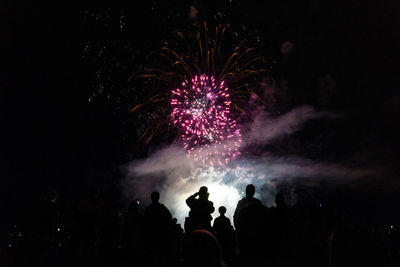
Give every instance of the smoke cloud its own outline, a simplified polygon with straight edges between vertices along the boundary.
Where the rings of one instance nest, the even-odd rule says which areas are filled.
[[[325,112],[316,112],[315,109],[310,106],[302,106],[294,109],[288,112],[277,118],[272,118],[268,113],[264,112],[260,112],[256,117],[254,121],[249,127],[249,131],[245,140],[247,141],[247,145],[253,145],[266,144],[272,141],[277,138],[282,137],[288,136],[293,133],[299,130],[307,121],[324,117],[330,119],[335,117],[333,114]]]
[[[219,206],[224,206],[228,209],[226,215],[231,218],[236,207],[237,201],[244,196],[244,190],[247,184],[251,183],[256,186],[256,197],[260,198],[264,204],[269,206],[274,205],[274,199],[279,183],[302,179],[319,181],[323,179],[340,183],[368,175],[369,171],[350,168],[327,162],[319,162],[293,155],[279,156],[268,154],[256,157],[242,156],[224,167],[216,168],[205,167],[198,162],[188,158],[184,149],[176,145],[170,145],[152,154],[148,158],[131,162],[125,166],[126,178],[123,184],[127,198],[131,200],[138,198],[144,201],[144,205],[149,204],[151,191],[158,190],[161,195],[160,201],[168,207],[182,225],[189,211],[185,202],[186,198],[198,191],[201,186],[206,185],[210,193],[210,197],[217,211]],[[248,131],[243,133],[245,141],[240,150],[245,150],[248,145],[264,145],[270,143],[279,138],[289,136],[302,128],[307,121],[322,118],[333,118],[333,114],[317,112],[310,106],[303,106],[294,109],[277,118],[273,118],[266,113],[260,113],[251,125],[247,127]],[[218,213],[214,211],[213,218],[217,217]]]

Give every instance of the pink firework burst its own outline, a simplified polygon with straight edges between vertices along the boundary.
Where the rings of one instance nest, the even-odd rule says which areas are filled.
[[[212,77],[203,74],[194,76],[190,82],[186,81],[182,82],[182,87],[172,90],[172,95],[171,104],[173,108],[172,115],[174,125],[178,128],[179,136],[183,143],[188,155],[194,158],[212,166],[226,164],[241,153],[238,150],[240,146],[241,138],[241,134],[236,122],[231,116],[231,107],[232,103],[229,96],[229,91],[224,81],[218,82]]]

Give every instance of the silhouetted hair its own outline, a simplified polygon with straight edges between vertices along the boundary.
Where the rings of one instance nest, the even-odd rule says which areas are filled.
[[[157,191],[155,191],[151,193],[151,198],[152,202],[158,202],[160,198],[160,193]]]
[[[226,208],[223,206],[221,206],[221,208],[220,206],[218,210],[220,214],[225,214],[226,212]]]
[[[251,197],[254,196],[255,192],[255,186],[252,184],[250,184],[246,186],[246,195],[247,197]]]
[[[214,235],[210,232],[206,230],[195,230],[190,234],[185,243],[184,248],[184,252],[183,259],[184,267],[219,267],[224,266],[221,256],[221,249],[219,244],[217,240]]]
[[[199,195],[200,197],[203,196],[207,196],[208,192],[208,188],[205,186],[201,186],[203,187],[200,187],[199,191]]]

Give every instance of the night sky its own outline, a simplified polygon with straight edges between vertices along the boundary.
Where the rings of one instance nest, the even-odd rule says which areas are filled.
[[[320,111],[327,111],[340,115],[338,120],[308,124],[289,141],[300,145],[292,146],[286,142],[267,148],[279,153],[283,151],[353,167],[377,170],[376,176],[332,189],[321,187],[322,199],[332,199],[341,209],[348,205],[354,211],[383,223],[400,223],[396,204],[400,203],[399,156],[399,128],[400,102],[398,64],[400,5],[395,1],[383,4],[372,1],[266,1],[262,7],[258,1],[233,1],[198,1],[150,1],[124,8],[41,6],[32,4],[18,5],[9,1],[2,4],[2,55],[0,76],[2,119],[2,172],[0,182],[1,226],[1,240],[10,226],[32,216],[45,192],[51,189],[60,191],[67,202],[73,204],[93,187],[107,188],[108,196],[115,201],[117,208],[120,203],[119,185],[122,175],[119,171],[119,166],[146,154],[151,147],[137,145],[136,121],[129,111],[135,103],[138,89],[126,80],[131,72],[145,65],[148,53],[160,47],[160,43],[169,36],[171,30],[184,27],[192,22],[188,18],[191,5],[196,8],[199,17],[209,18],[216,14],[224,14],[226,21],[256,29],[262,44],[261,52],[272,64],[271,74],[282,88],[283,80],[289,84],[286,91],[281,90],[276,109],[283,113],[295,107],[307,104]],[[99,83],[95,73],[101,66],[111,78],[105,80],[105,93],[89,101]],[[286,40],[294,44],[294,50],[284,59],[279,49]],[[98,57],[100,48],[105,46],[103,57]]]

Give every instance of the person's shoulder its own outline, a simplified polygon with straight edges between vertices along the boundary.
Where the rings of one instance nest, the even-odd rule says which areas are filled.
[[[262,201],[260,199],[254,198],[254,201],[260,204],[262,204]]]
[[[238,205],[242,204],[248,200],[245,198],[243,198],[238,201]]]
[[[168,210],[167,206],[163,205],[165,204],[160,204],[160,206],[163,210],[164,209]]]
[[[151,203],[150,205],[149,205],[144,208],[144,212],[147,213],[153,210],[154,209],[154,205],[153,207]]]

